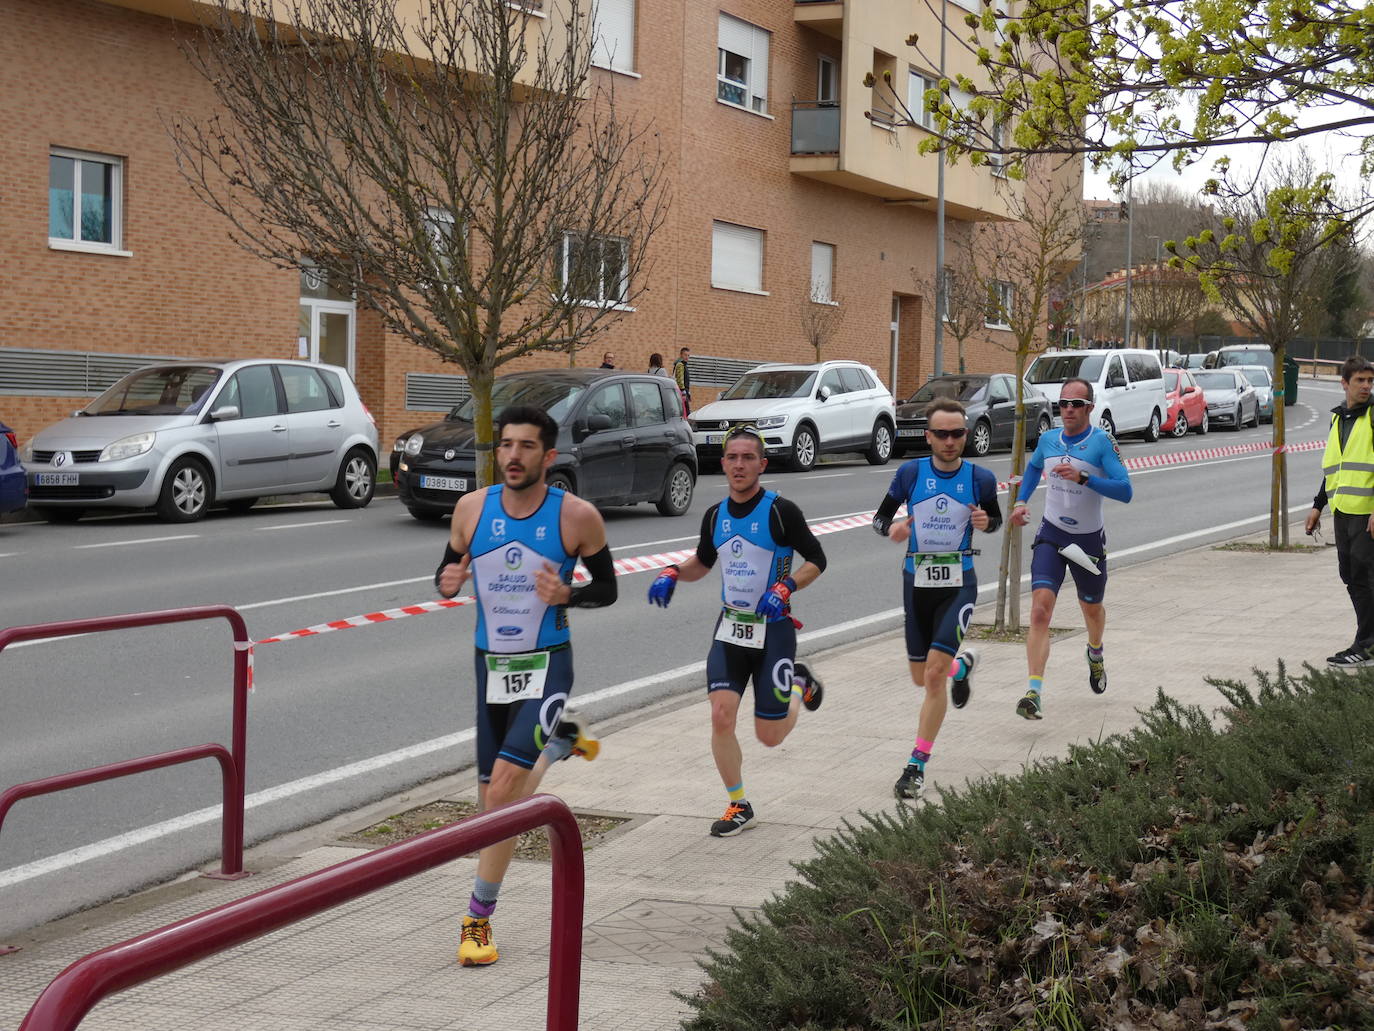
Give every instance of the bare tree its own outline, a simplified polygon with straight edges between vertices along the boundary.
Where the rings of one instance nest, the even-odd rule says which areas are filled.
[[[507,0],[427,0],[409,17],[391,0],[219,0],[215,27],[183,47],[190,61],[210,85],[222,111],[175,117],[168,126],[183,174],[199,198],[229,221],[234,239],[248,251],[285,269],[310,261],[380,314],[388,329],[464,369],[475,400],[479,484],[492,481],[492,381],[500,366],[535,351],[575,351],[609,328],[649,285],[649,244],[666,213],[661,158],[650,132],[617,116],[612,98],[589,79],[594,36],[586,0],[549,0],[537,16]]]
[[[825,297],[823,292],[813,286],[799,307],[799,322],[805,340],[814,349],[815,361],[821,363],[824,348],[834,339],[843,321],[845,310],[840,297]]]
[[[917,293],[930,302],[930,310],[935,313],[940,289],[945,291],[944,333],[955,340],[959,374],[967,372],[966,347],[967,341],[985,330],[987,311],[986,287],[974,256],[975,225],[971,223],[954,222],[946,224],[945,267],[934,275],[926,275],[913,267],[912,274]]]
[[[1353,205],[1339,197],[1331,172],[1318,174],[1310,159],[1304,155],[1275,162],[1259,189],[1246,196],[1229,196],[1221,202],[1217,223],[1180,244],[1171,241],[1168,249],[1179,254],[1171,263],[1200,275],[1201,287],[1272,348],[1275,386],[1269,546],[1289,545],[1287,472],[1285,442],[1284,366],[1287,346],[1300,334],[1317,323],[1323,310],[1333,262],[1341,260],[1341,251],[1331,245],[1355,232],[1360,217],[1347,217]],[[1369,204],[1359,204],[1354,210],[1369,211]]]
[[[1070,285],[1069,280],[1079,260],[1087,228],[1077,170],[1050,159],[1030,161],[1023,189],[1008,191],[1007,206],[1014,221],[980,223],[975,230],[974,253],[982,275],[987,320],[1009,331],[1015,367],[1017,420],[1012,452],[1011,479],[1018,483],[1025,466],[1026,428],[1025,424],[1024,377],[1029,360],[1049,345],[1048,328],[1052,305]],[[997,599],[996,629],[1020,629],[1020,528],[1008,524],[1004,533]]]
[[[1133,324],[1140,332],[1153,341],[1153,346],[1160,349],[1167,348],[1170,336],[1199,317],[1207,304],[1207,299],[1195,275],[1163,264],[1158,264],[1134,269],[1132,290]]]

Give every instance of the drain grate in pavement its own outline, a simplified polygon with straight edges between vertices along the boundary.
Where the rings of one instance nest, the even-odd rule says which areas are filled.
[[[758,910],[745,907],[679,902],[653,899],[641,899],[583,928],[583,955],[585,959],[676,966],[695,966],[708,947],[723,945],[727,929],[738,924],[738,914],[751,915]]]

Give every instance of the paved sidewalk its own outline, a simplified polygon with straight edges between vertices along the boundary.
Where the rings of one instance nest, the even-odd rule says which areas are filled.
[[[860,813],[894,806],[890,790],[912,746],[917,704],[898,633],[806,657],[828,685],[824,707],[803,714],[788,741],[770,752],[743,734],[746,780],[758,825],[733,839],[712,839],[706,831],[725,803],[710,757],[707,709],[701,696],[648,709],[605,733],[600,760],[559,764],[544,783],[576,809],[634,814],[634,821],[586,853],[587,886],[581,995],[581,1026],[601,1031],[675,1029],[688,1010],[672,993],[694,991],[703,979],[696,961],[734,919],[732,908],[755,908],[790,879],[792,861],[811,856],[814,841]],[[1334,552],[1280,555],[1203,548],[1111,573],[1107,640],[1109,691],[1096,697],[1087,689],[1082,620],[1070,594],[1063,599],[1055,622],[1071,631],[1055,639],[1046,681],[1044,721],[1027,723],[1012,712],[1025,684],[1024,650],[1017,644],[983,643],[970,706],[948,716],[930,765],[927,791],[988,773],[1015,773],[1022,764],[1131,727],[1161,685],[1177,699],[1212,710],[1221,700],[1204,675],[1248,678],[1252,667],[1272,669],[1277,658],[1316,663],[1348,642],[1353,616],[1337,578]],[[547,994],[549,866],[513,863],[494,924],[502,958],[492,969],[461,969],[454,963],[458,918],[469,892],[476,860],[466,858],[112,999],[96,1008],[81,1026],[91,1029],[460,1029],[543,1028]],[[61,968],[92,951],[360,853],[334,841],[395,812],[444,797],[475,798],[470,772],[260,847],[248,859],[259,875],[233,884],[194,878],[37,929],[17,953],[0,957],[0,1029],[16,1029],[35,998]],[[596,677],[588,663],[582,682]],[[985,606],[974,621],[991,619]]]

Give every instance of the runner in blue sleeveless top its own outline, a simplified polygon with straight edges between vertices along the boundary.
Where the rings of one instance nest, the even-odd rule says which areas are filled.
[[[1050,649],[1049,625],[1066,570],[1072,574],[1088,632],[1087,653],[1090,690],[1101,694],[1107,687],[1103,646],[1106,616],[1103,602],[1107,578],[1103,497],[1129,503],[1134,491],[1113,436],[1090,422],[1093,401],[1092,384],[1076,377],[1064,383],[1059,403],[1062,427],[1043,434],[1030,460],[1010,517],[1015,526],[1026,525],[1029,519],[1029,499],[1048,468],[1044,518],[1032,544],[1031,578],[1032,602],[1030,625],[1027,636],[1028,692],[1017,702],[1016,713],[1031,721],[1043,718],[1043,680]]]
[[[497,424],[496,461],[501,483],[464,495],[455,506],[448,546],[435,578],[439,594],[452,599],[470,579],[476,593],[476,728],[480,803],[484,810],[532,795],[550,762],[576,754],[592,760],[600,747],[580,719],[564,709],[574,683],[567,607],[602,607],[616,601],[615,573],[602,519],[590,503],[545,484],[545,473],[556,456],[557,424],[541,408],[511,407],[502,412]],[[480,851],[476,881],[462,930],[458,958],[464,966],[488,965],[498,958],[489,921],[516,842],[510,838]],[[574,588],[569,584],[578,558],[586,565],[591,582]]]
[[[824,552],[795,504],[758,485],[766,463],[763,441],[753,427],[738,427],[726,435],[722,464],[729,483],[729,498],[707,510],[695,554],[680,565],[667,566],[653,581],[648,596],[650,603],[668,607],[678,580],[690,582],[704,578],[720,557],[722,565],[721,608],[706,666],[711,714],[713,756],[729,800],[723,817],[711,825],[712,836],[730,836],[743,831],[755,815],[743,788],[742,755],[735,728],[738,712],[746,686],[752,679],[756,737],[767,747],[777,746],[790,734],[803,704],[810,712],[820,707],[824,690],[818,679],[795,660],[797,625],[790,615],[789,596],[811,583],[826,567]],[[803,562],[794,568],[797,555]]]
[[[908,461],[899,468],[874,517],[874,531],[907,546],[903,567],[903,592],[908,660],[913,683],[924,690],[913,751],[893,789],[897,799],[915,799],[923,788],[925,768],[946,713],[946,681],[952,676],[948,697],[957,709],[967,704],[971,691],[971,674],[978,658],[975,648],[960,649],[977,599],[977,581],[971,552],[974,530],[994,533],[1002,523],[995,476],[990,471],[961,459],[968,429],[963,404],[951,398],[938,398],[927,408],[929,456]],[[908,518],[892,522],[901,505],[907,506]]]

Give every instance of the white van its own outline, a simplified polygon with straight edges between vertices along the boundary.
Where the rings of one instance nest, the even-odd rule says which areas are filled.
[[[1081,378],[1093,384],[1094,405],[1091,420],[1114,435],[1137,433],[1147,442],[1157,441],[1164,416],[1168,409],[1161,366],[1156,351],[1137,349],[1086,349],[1069,351],[1050,351],[1036,357],[1025,377],[1053,400],[1053,413],[1057,418],[1059,392],[1064,382],[1072,378]]]

